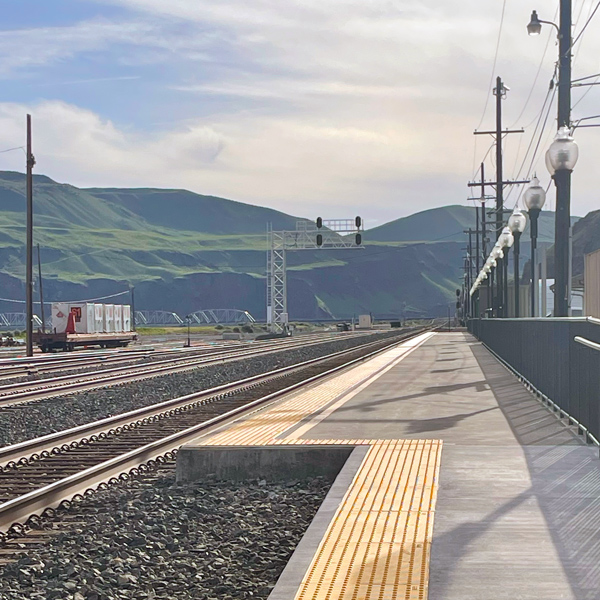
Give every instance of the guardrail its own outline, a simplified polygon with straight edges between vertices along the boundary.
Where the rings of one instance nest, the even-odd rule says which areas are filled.
[[[587,318],[518,319],[475,319],[468,322],[468,330],[491,350],[527,384],[540,394],[543,400],[578,428],[587,440],[597,444],[600,439],[600,319]]]

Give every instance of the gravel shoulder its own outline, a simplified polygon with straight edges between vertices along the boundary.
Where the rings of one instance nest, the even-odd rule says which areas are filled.
[[[101,491],[59,512],[56,516],[44,522],[47,528],[57,521],[73,519],[80,523],[51,539],[49,543],[3,568],[0,580],[0,597],[4,600],[40,599],[81,600],[154,599],[185,600],[198,599],[209,600],[266,599],[328,491],[330,483],[321,478],[275,484],[255,480],[235,483],[210,481],[182,486],[174,484],[174,469],[172,464],[164,467],[157,474],[140,476],[124,484]]]
[[[369,342],[399,334],[387,332],[381,334],[335,341],[293,350],[284,350],[263,356],[237,360],[221,365],[213,365],[182,373],[172,374],[141,381],[28,403],[0,409],[0,446],[9,445],[83,424],[217,386],[350,348]]]

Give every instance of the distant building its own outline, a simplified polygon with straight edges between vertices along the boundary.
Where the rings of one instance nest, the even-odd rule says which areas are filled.
[[[585,255],[584,272],[584,280],[583,303],[585,315],[600,318],[600,250],[595,251]]]

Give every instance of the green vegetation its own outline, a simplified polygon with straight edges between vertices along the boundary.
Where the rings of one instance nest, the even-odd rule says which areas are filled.
[[[271,222],[274,229],[295,229],[297,217],[274,210],[181,190],[136,189],[80,189],[55,182],[44,176],[34,177],[35,242],[41,246],[46,299],[97,298],[136,286],[137,309],[170,310],[183,314],[206,308],[238,308],[250,311],[256,318],[265,319],[265,275],[266,226]],[[474,208],[461,206],[448,206],[405,217],[364,233],[365,249],[319,250],[288,253],[288,286],[290,315],[301,319],[348,318],[368,311],[397,317],[445,314],[462,276],[463,229],[474,225]],[[18,299],[24,297],[25,177],[20,173],[0,172],[0,281],[4,297]],[[143,335],[184,334],[185,328],[149,328],[139,331]],[[545,226],[550,222],[543,213],[539,224],[543,240],[551,237]],[[14,305],[0,303],[5,311],[14,310]],[[199,333],[207,333],[207,329],[193,329]]]
[[[476,215],[475,206],[450,205],[423,211],[390,222],[369,231],[367,237],[370,242],[390,242],[394,243],[405,242],[428,242],[449,241],[464,242],[466,229],[475,228]],[[554,242],[554,212],[543,211],[540,216],[538,224],[539,230],[538,242]],[[521,238],[524,243],[529,241],[529,229],[528,227]],[[572,224],[578,221],[579,217],[572,217]],[[493,217],[487,216],[488,221]]]

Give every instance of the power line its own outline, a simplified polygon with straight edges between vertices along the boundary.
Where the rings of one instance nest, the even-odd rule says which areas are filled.
[[[44,301],[44,304],[50,304],[55,302],[76,303],[80,303],[93,302],[98,300],[102,300],[116,297],[131,293],[128,289],[127,291],[117,293],[100,297],[88,299],[67,301],[63,300],[52,300]],[[0,298],[0,301],[20,304],[24,304],[27,302],[24,300],[18,300],[14,299]],[[34,301],[34,303],[39,304],[39,301]]]
[[[538,120],[533,132],[526,152],[520,167],[515,177],[515,180],[519,178],[530,154],[539,129],[539,135],[535,150],[531,159],[531,164],[526,176],[530,177],[533,164],[543,136],[549,114],[552,108],[557,88],[556,86],[551,86],[548,91],[540,112],[538,116]],[[524,188],[519,185],[519,194],[515,203],[515,207],[518,205]],[[540,130],[540,126],[545,108],[546,112],[544,119],[544,124]],[[510,196],[514,188],[511,187],[507,195],[507,201]],[[550,97],[550,102],[547,101]]]
[[[489,103],[490,94],[493,85],[499,49],[503,27],[506,6],[507,0],[504,0],[503,3],[498,35],[496,46],[495,53],[488,91],[486,96],[486,100],[481,118],[479,123],[476,129],[480,128],[483,122]]]
[[[16,150],[20,150],[18,149],[25,151],[25,148],[22,146],[18,146],[20,147],[8,148],[10,149],[1,150],[0,153],[5,153],[10,152]]]
[[[590,85],[587,90],[586,90],[575,104],[573,104],[572,109],[573,109],[579,104],[580,104],[590,91],[593,89],[594,85]],[[595,84],[600,80],[600,76],[599,76],[595,78],[593,84]]]
[[[547,39],[546,44],[535,76],[533,82],[526,100],[524,105],[519,115],[514,122],[509,128],[512,128],[516,125],[523,115],[531,99],[541,71],[549,46],[552,36],[553,31],[554,30],[550,29]],[[558,8],[557,6],[553,20],[555,21],[558,14]],[[583,0],[582,6],[585,1]]]
[[[520,167],[514,178],[518,179],[524,167],[532,147],[542,119],[545,109],[546,111],[546,120],[552,105],[556,92],[556,86],[552,85],[549,88],[540,111],[537,118],[537,122],[527,149]],[[550,102],[548,103],[549,98]]]
[[[596,5],[583,27],[577,36],[573,41],[571,45],[571,49],[573,47],[582,36],[586,29],[589,24],[600,7],[600,0]]]

